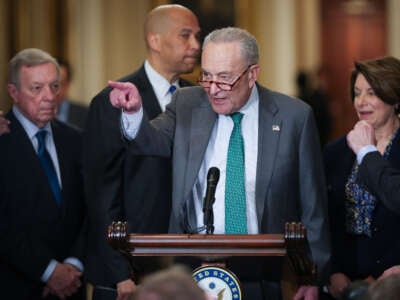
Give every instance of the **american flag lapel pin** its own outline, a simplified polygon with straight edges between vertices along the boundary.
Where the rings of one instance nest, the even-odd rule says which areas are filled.
[[[279,125],[272,125],[272,131],[280,131],[280,129]]]

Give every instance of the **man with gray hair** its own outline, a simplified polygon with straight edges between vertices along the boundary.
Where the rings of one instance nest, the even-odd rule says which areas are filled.
[[[0,136],[0,268],[1,295],[5,299],[83,299],[83,291],[80,287],[83,268],[83,247],[85,206],[83,196],[83,182],[81,164],[81,136],[76,130],[56,120],[57,102],[57,95],[59,88],[59,65],[53,57],[39,49],[31,48],[20,51],[11,59],[8,86],[8,91],[14,103],[12,108],[7,114],[10,130]]]
[[[214,209],[215,219],[215,233],[236,234],[282,233],[286,222],[302,222],[307,229],[307,237],[312,256],[317,264],[321,282],[326,280],[330,251],[325,184],[318,137],[312,111],[309,106],[299,100],[267,89],[256,82],[260,69],[258,62],[258,47],[256,39],[246,31],[238,28],[228,27],[211,32],[206,38],[203,45],[201,72],[199,80],[200,87],[183,88],[175,93],[165,112],[150,122],[143,114],[142,99],[132,83],[108,82],[113,89],[110,95],[110,101],[114,107],[121,109],[121,129],[125,138],[113,141],[127,146],[127,155],[148,155],[173,156],[173,200],[169,231],[173,233],[189,233],[200,232],[203,228],[203,197],[206,191],[208,169],[216,166],[220,171],[219,183],[216,188]],[[268,266],[256,257],[256,264],[249,277],[240,274],[247,267],[245,259],[236,271],[244,289],[244,299],[281,299],[279,281],[271,281],[262,274]],[[314,286],[301,286],[294,299],[317,299],[319,290]]]

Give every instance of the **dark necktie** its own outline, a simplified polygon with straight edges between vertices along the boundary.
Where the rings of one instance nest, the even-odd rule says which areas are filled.
[[[47,176],[52,191],[58,205],[60,205],[61,201],[61,192],[56,171],[52,161],[50,155],[47,150],[45,144],[45,138],[48,131],[40,130],[36,133],[36,137],[38,141],[38,156]]]
[[[234,126],[230,137],[228,151],[226,169],[225,198],[225,234],[243,234],[247,233],[246,197],[245,188],[244,159],[244,146],[241,128],[241,122],[243,115],[242,113],[235,113],[230,116],[234,122]]]
[[[171,85],[169,89],[169,93],[171,93],[171,95],[174,93],[177,88],[175,85]]]

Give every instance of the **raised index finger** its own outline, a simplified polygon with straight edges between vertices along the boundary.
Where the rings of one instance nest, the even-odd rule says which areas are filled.
[[[129,82],[121,82],[113,81],[109,80],[108,83],[109,86],[113,88],[122,89],[120,90],[128,89],[132,88],[133,84]]]

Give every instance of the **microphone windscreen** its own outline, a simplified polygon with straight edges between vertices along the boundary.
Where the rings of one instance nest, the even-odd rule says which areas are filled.
[[[211,167],[208,172],[207,177],[207,181],[212,181],[216,183],[219,181],[220,172],[218,168],[216,167]]]

